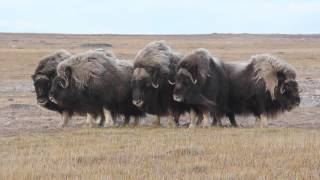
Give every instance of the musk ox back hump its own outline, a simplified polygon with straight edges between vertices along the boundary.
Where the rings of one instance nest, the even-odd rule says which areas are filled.
[[[161,67],[162,71],[168,72],[169,71],[168,67],[170,63],[171,50],[169,46],[167,45],[165,41],[156,41],[148,44],[141,50],[138,53],[135,58],[134,63],[134,67]]]
[[[272,99],[275,99],[274,90],[278,83],[278,81],[277,74],[280,73],[284,75],[286,80],[291,80],[289,79],[295,80],[296,76],[296,71],[294,67],[282,60],[276,57],[269,54],[259,54],[251,57],[250,60],[249,65],[252,65],[254,70],[255,77],[254,78],[257,82],[261,80],[263,80],[265,84],[266,88],[270,93],[272,97]]]
[[[106,56],[105,53],[97,51],[88,51],[88,52],[81,54],[75,55],[64,61],[60,63],[59,64],[57,70],[58,76],[64,78],[68,81],[68,80],[65,73],[67,68],[71,69],[72,75],[72,81],[73,79],[77,88],[81,89],[89,85],[90,81],[95,81],[93,80],[98,79],[102,76],[103,76],[106,70],[104,64],[108,63],[109,64],[113,64],[114,62],[113,58]]]
[[[184,57],[182,61],[179,63],[179,67],[187,69],[192,72],[193,75],[200,75],[199,79],[197,80],[200,80],[200,83],[204,83],[205,79],[209,72],[211,67],[211,64],[213,64],[217,67],[222,67],[222,64],[220,60],[213,56],[211,54],[208,50],[201,48],[194,50],[192,53]]]
[[[51,76],[56,73],[56,69],[58,64],[62,61],[70,57],[71,57],[71,53],[65,50],[59,50],[42,58],[41,59],[36,69],[34,74],[43,74],[49,76]]]

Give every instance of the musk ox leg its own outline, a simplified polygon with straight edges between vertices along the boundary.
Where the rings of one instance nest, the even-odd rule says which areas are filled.
[[[267,126],[267,122],[268,120],[267,116],[263,115],[258,115],[260,116],[256,116],[256,126],[262,128],[266,126]]]
[[[177,127],[179,126],[180,113],[175,112],[173,115],[174,121]]]
[[[67,111],[63,111],[62,114],[62,122],[63,120],[61,127],[63,128],[64,126],[65,128],[71,118],[71,114]]]
[[[239,127],[239,125],[237,123],[235,119],[235,117],[234,113],[228,113],[227,115],[231,124],[232,127]]]
[[[93,121],[95,120],[95,116],[93,114],[87,113],[86,124],[88,127],[93,127]]]
[[[197,115],[195,111],[193,110],[191,110],[190,113],[190,121],[189,128],[192,128],[196,127],[196,122],[197,118],[196,120]]]
[[[156,115],[155,118],[154,126],[158,126],[157,127],[161,126],[161,117],[158,115]]]
[[[134,119],[133,127],[134,126],[135,126],[139,125],[140,119],[140,117],[139,116],[135,116]]]
[[[102,115],[98,115],[97,120],[98,124],[99,122],[99,127],[104,127],[105,125],[105,118],[104,114],[100,114]],[[99,118],[100,118],[100,119],[99,120]]]
[[[196,124],[197,125],[201,125],[202,121],[203,123],[204,117],[204,116],[202,112],[201,113],[197,112],[199,113],[196,113],[196,119],[197,117]]]
[[[114,121],[112,116],[110,112],[111,111],[106,110],[108,109],[103,109],[103,111],[105,118],[105,125],[110,127],[114,126]]]
[[[125,126],[130,124],[130,116],[129,115],[125,115],[124,118],[124,124]]]
[[[210,113],[208,112],[204,112],[203,115],[203,121],[202,126],[205,127],[209,126],[210,117]]]
[[[213,119],[211,125],[212,126],[220,126],[221,128],[222,124],[221,119],[219,118],[215,115],[213,115]]]
[[[174,117],[173,113],[171,113],[169,114],[167,120],[168,118],[168,127],[172,127],[175,128],[176,126],[176,122],[174,121]]]

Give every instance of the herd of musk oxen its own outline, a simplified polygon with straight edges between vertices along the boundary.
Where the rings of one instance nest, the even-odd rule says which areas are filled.
[[[113,53],[99,49],[77,54],[72,54],[64,50],[57,51],[41,59],[32,77],[36,93],[38,104],[47,109],[59,112],[63,121],[62,126],[66,126],[68,122],[74,114],[81,115],[86,115],[88,125],[96,124],[102,127],[106,125],[113,125],[118,118],[123,117],[125,125],[129,124],[131,117],[134,121],[134,125],[138,124],[141,118],[148,114],[155,116],[157,125],[160,125],[160,117],[166,116],[168,120],[168,126],[179,126],[180,116],[188,112],[190,116],[190,127],[198,126],[221,125],[221,118],[225,116],[229,119],[231,126],[238,127],[235,115],[254,115],[258,125],[265,124],[266,118],[288,111],[299,105],[300,101],[298,84],[296,80],[296,71],[291,65],[269,54],[263,54],[253,55],[246,63],[231,63],[222,61],[215,57],[206,49],[197,49],[185,55],[174,52],[164,41],[156,41],[148,44],[138,52],[133,60],[120,60]]]

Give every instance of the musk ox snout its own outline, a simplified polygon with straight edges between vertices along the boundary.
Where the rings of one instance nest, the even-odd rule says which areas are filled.
[[[143,103],[144,104],[143,100],[137,99],[139,100],[133,100],[132,102],[134,105],[138,107],[142,107]]]
[[[174,100],[178,102],[182,102],[183,101],[183,97],[180,95],[178,95],[174,94],[173,97]]]
[[[43,80],[39,80],[34,83],[37,100],[37,103],[40,105],[44,106],[47,103],[48,99],[48,94],[50,87],[49,81],[47,80],[45,80],[41,79]]]
[[[181,102],[183,101],[184,97],[183,97],[185,92],[184,91],[183,87],[182,86],[181,82],[177,82],[179,83],[176,83],[176,85],[173,91],[173,97],[174,101]]]
[[[41,105],[47,105],[45,104],[49,101],[47,99],[43,98],[38,98],[37,101],[38,104]]]

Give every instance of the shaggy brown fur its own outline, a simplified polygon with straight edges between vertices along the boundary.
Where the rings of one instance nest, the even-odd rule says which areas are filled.
[[[147,113],[156,115],[161,116],[170,115],[169,117],[175,116],[174,117],[176,125],[178,125],[178,121],[180,114],[189,111],[191,108],[191,106],[184,104],[176,102],[173,99],[174,77],[177,71],[178,62],[181,60],[182,56],[173,52],[172,52],[171,48],[167,45],[165,41],[156,41],[148,44],[142,49],[138,53],[135,58],[134,63],[134,71],[132,81],[133,95],[133,103],[142,110]]]
[[[56,76],[56,70],[58,63],[59,63],[66,59],[70,57],[71,55],[68,51],[64,50],[60,50],[53,53],[42,58],[41,59],[33,75],[32,76],[37,97],[37,101],[41,106],[50,110],[57,111],[61,113],[62,112],[62,108],[57,106],[57,105],[49,100],[49,92],[53,78]]]
[[[176,76],[176,85],[174,91],[174,99],[179,102],[195,105],[204,113],[210,112],[213,117],[218,119],[223,116],[228,112],[227,101],[228,103],[228,95],[229,89],[227,76],[224,70],[222,62],[217,59],[210,54],[210,52],[205,49],[197,49],[182,59],[179,64],[179,68],[178,72]]]
[[[166,43],[165,41],[156,41],[150,43],[138,52],[135,58],[134,63],[134,68],[145,67],[157,68],[159,69],[161,74],[168,74],[169,72],[169,67],[171,55],[172,54],[171,49]]]
[[[208,75],[210,71],[210,65],[213,61],[215,65],[220,67],[222,69],[222,65],[220,61],[215,57],[213,57],[209,51],[205,49],[201,48],[199,48],[184,58],[179,65],[179,69],[184,68],[184,69],[188,69],[192,76],[193,81],[199,81],[197,82],[201,84],[199,85],[204,85],[208,77]]]
[[[230,113],[233,120],[234,120],[234,115],[245,115],[254,114],[259,120],[261,115],[272,117],[298,106],[300,102],[298,84],[296,80],[296,72],[293,67],[282,60],[268,54],[261,54],[259,55],[255,55],[250,58],[249,62],[241,64],[225,63],[224,66],[228,75],[230,84],[229,103]]]
[[[107,56],[104,52],[96,51],[89,51],[87,52],[73,56],[67,60],[60,63],[57,68],[58,76],[63,79],[65,83],[62,83],[66,91],[69,87],[69,92],[73,92],[74,95],[78,94],[79,95],[78,99],[83,99],[84,107],[94,107],[98,105],[102,106],[111,111],[111,114],[116,115],[122,114],[126,116],[139,116],[143,114],[142,112],[136,109],[136,107],[131,104],[131,93],[130,82],[133,71],[133,65],[128,61],[115,59],[114,57]]]
[[[82,89],[90,83],[90,81],[94,81],[95,79],[99,79],[99,76],[103,75],[105,73],[105,69],[102,64],[105,62],[105,58],[106,56],[103,52],[95,51],[89,51],[87,52],[82,54],[76,55],[65,61],[60,63],[57,68],[57,72],[59,77],[64,77],[67,82],[68,82],[68,80],[65,73],[67,68],[69,68],[72,72],[72,77],[75,81],[76,83],[75,85],[80,89]],[[109,62],[113,63],[113,60]]]
[[[41,75],[39,76],[44,75],[48,77],[51,77],[55,75],[57,66],[60,62],[70,57],[71,55],[72,54],[65,50],[60,50],[55,52],[40,59],[40,61],[37,67],[33,76],[35,79],[33,80],[37,80],[39,78],[36,76]]]
[[[250,60],[249,64],[252,64],[256,75],[254,78],[258,81],[263,80],[266,86],[266,90],[268,90],[271,94],[272,99],[275,99],[275,88],[278,83],[277,73],[281,71],[284,75],[286,80],[294,80],[296,77],[296,70],[289,64],[284,61],[273,56],[269,54],[258,54],[260,55],[255,55],[250,58]]]

